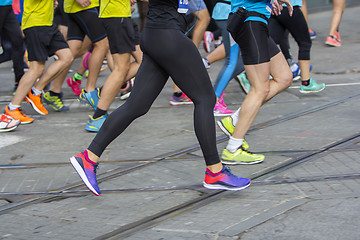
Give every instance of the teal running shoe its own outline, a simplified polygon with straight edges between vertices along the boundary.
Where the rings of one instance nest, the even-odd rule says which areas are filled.
[[[243,90],[247,95],[250,90],[250,84],[248,80],[245,72],[242,73],[238,75],[238,76],[240,84]]]
[[[89,116],[89,120],[87,125],[85,129],[86,130],[90,132],[98,132],[106,119],[108,116],[108,114],[104,115],[101,116],[101,117],[94,119],[93,118],[90,114]]]
[[[48,104],[50,106],[56,111],[61,112],[68,111],[69,109],[69,107],[64,105],[62,99],[63,94],[61,93],[60,92],[60,96],[55,96],[50,94],[50,92],[46,92],[46,93],[42,95],[42,99],[44,103]]]
[[[100,98],[100,90],[101,89],[97,88],[93,91],[85,93],[85,97],[87,102],[96,110],[98,103],[98,102]]]
[[[300,93],[304,93],[305,94],[310,93],[314,93],[319,92],[325,89],[325,83],[321,83],[321,84],[316,83],[316,81],[311,78],[310,77],[310,82],[308,86],[302,85],[300,87]]]

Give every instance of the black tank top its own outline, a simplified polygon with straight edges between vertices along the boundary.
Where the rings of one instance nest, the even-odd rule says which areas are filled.
[[[155,28],[172,29],[176,29],[180,30],[184,32],[187,25],[187,23],[185,19],[185,15],[177,12],[178,4],[178,0],[149,0],[149,10],[147,15],[147,19],[145,27],[148,28]]]

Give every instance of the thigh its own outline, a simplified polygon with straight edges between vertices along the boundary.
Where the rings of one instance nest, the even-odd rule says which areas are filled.
[[[110,49],[112,54],[121,53],[127,53],[135,51],[135,31],[133,23],[131,19],[127,17],[125,18],[105,18],[101,19],[107,32]]]
[[[137,72],[133,87],[129,98],[126,103],[130,105],[129,109],[143,109],[144,112],[147,111],[160,93],[167,81],[169,77],[167,73],[153,58],[144,53],[142,62]]]
[[[280,44],[281,40],[284,36],[285,28],[281,25],[276,16],[271,16],[268,22],[268,26],[270,35],[272,39],[273,39],[276,44]]]
[[[49,37],[47,33],[48,32],[48,28],[42,27],[30,27],[32,28],[28,28],[23,31],[25,36],[25,43],[27,48],[28,54],[28,59],[30,62],[33,61],[37,61],[42,62],[47,60],[48,56],[49,55],[47,46],[49,41]]]
[[[252,65],[269,62],[271,58],[279,52],[280,52],[273,40],[270,38],[268,28],[266,24],[262,22],[258,21],[246,21],[237,32],[232,33],[233,38],[239,45],[243,59],[244,65]]]
[[[51,35],[52,35],[50,43],[49,41],[49,45],[48,49],[49,55],[52,55],[59,50],[67,48],[69,48],[69,45],[68,45],[60,31],[55,27],[53,27],[51,33],[52,31]]]
[[[145,28],[142,35],[143,51],[156,60],[156,61],[172,79],[179,88],[194,102],[201,99],[201,98],[214,92],[209,76],[203,64],[202,59],[198,50],[190,39],[184,35],[181,31],[173,29],[151,29]]]
[[[311,41],[310,37],[307,23],[303,14],[300,8],[298,7],[294,7],[293,15],[291,16],[289,15],[287,7],[282,10],[282,13],[278,18],[281,23],[290,33],[298,44],[305,43],[303,42],[311,43]]]
[[[207,8],[203,0],[192,0],[190,1],[189,2],[189,9],[188,14],[194,13],[201,10],[207,9]]]

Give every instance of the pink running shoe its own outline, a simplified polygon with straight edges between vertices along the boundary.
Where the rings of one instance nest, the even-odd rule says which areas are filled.
[[[233,112],[232,110],[229,110],[223,105],[219,102],[218,101],[215,105],[214,110],[214,116],[228,116],[234,113]]]
[[[180,97],[172,96],[170,102],[169,102],[171,106],[186,105],[193,104],[193,102],[189,99],[191,98],[187,97],[183,92],[182,95]]]
[[[218,101],[215,105],[214,110],[214,116],[227,116],[232,114],[233,112],[232,110],[228,110],[227,107],[227,106],[224,102],[223,97],[225,96],[224,92],[223,92],[220,97]]]
[[[203,40],[204,42],[204,48],[207,53],[209,53],[211,50],[211,45],[212,45],[214,40],[214,36],[212,32],[208,31],[207,30],[204,34]]]
[[[72,90],[75,95],[79,96],[81,93],[81,80],[78,80],[74,81],[74,77],[71,77],[66,79],[66,82],[68,85]]]

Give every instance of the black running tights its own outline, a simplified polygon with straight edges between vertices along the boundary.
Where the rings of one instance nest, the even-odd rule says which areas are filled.
[[[297,43],[299,47],[298,58],[300,60],[310,60],[310,49],[312,44],[308,30],[308,26],[303,14],[301,10],[298,6],[294,6],[293,16],[290,16],[287,8],[285,6],[280,16],[272,16],[269,20],[269,29],[270,35],[277,44],[279,44],[284,35],[284,31],[288,30],[293,37]]]
[[[194,124],[195,132],[205,159],[206,165],[212,165],[220,162],[216,146],[215,122],[214,121],[213,110],[216,100],[213,88],[207,72],[202,62],[201,57],[197,49],[191,40],[186,37],[181,31],[174,29],[160,29],[144,28],[141,38],[141,48],[144,54],[142,63],[137,73],[135,83],[130,96],[126,102],[109,115],[88,149],[95,154],[100,157],[107,146],[116,138],[137,118],[147,113],[152,104],[160,93],[170,76],[175,83],[194,103]]]

